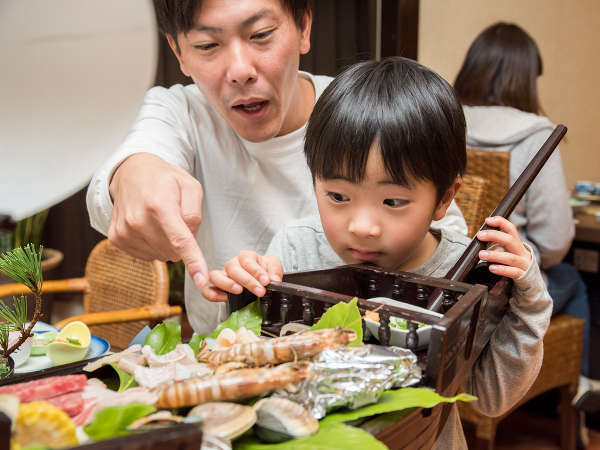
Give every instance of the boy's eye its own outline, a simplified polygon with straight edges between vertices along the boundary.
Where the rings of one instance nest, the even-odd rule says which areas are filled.
[[[253,34],[251,37],[251,39],[259,40],[264,39],[270,36],[274,31],[274,29],[271,29],[269,30]]]
[[[393,208],[397,208],[406,205],[408,202],[406,200],[400,199],[385,199],[383,202],[385,205]]]
[[[327,195],[328,196],[335,202],[339,203],[349,201],[349,198],[346,196],[342,194],[334,192],[328,192]]]
[[[218,44],[214,43],[208,43],[206,44],[200,44],[194,45],[194,48],[204,51],[208,51],[214,49],[212,48],[216,48]]]

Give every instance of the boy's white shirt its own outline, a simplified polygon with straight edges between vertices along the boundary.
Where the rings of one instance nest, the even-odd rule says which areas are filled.
[[[168,89],[157,87],[150,89],[131,132],[122,145],[95,174],[88,188],[87,201],[91,224],[95,229],[107,235],[113,207],[108,188],[113,172],[125,158],[135,153],[146,152],[154,154],[194,175],[203,186],[202,223],[196,238],[211,270],[220,268],[241,250],[251,250],[264,253],[275,233],[291,220],[313,214],[317,211],[312,179],[304,158],[303,143],[306,125],[291,133],[258,143],[249,142],[239,137],[229,125],[210,105],[195,85],[176,85]],[[191,324],[196,332],[209,333],[226,317],[225,304],[206,301],[195,287],[186,271],[185,290],[186,309]],[[445,218],[432,226],[452,229],[466,234],[467,226],[457,206],[453,202]],[[300,76],[307,78],[313,83],[317,99],[333,78],[300,72]]]

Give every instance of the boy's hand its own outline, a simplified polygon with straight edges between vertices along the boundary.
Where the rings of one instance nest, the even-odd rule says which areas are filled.
[[[492,273],[514,279],[520,278],[530,265],[532,258],[530,253],[521,240],[515,227],[511,222],[500,216],[486,218],[486,224],[499,230],[488,229],[477,233],[477,237],[480,241],[487,242],[493,242],[499,245],[487,250],[483,250],[479,252],[480,259],[491,263],[499,263],[490,265],[489,269]]]
[[[238,294],[242,293],[244,287],[249,290],[259,297],[265,296],[266,290],[264,287],[272,281],[282,281],[283,270],[281,262],[277,256],[262,256],[252,251],[240,251],[237,256],[229,260],[225,265],[223,270],[214,270],[209,273],[209,277],[210,285],[203,287],[202,293],[205,298],[211,301],[227,301],[227,292]]]

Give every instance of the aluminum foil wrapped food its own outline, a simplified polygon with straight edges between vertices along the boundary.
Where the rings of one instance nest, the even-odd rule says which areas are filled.
[[[275,396],[288,398],[301,404],[317,419],[324,417],[328,412],[341,407],[355,409],[365,405],[377,402],[383,392],[393,387],[412,386],[421,380],[421,370],[417,363],[417,356],[409,350],[398,347],[386,347],[375,345],[362,345],[355,347],[346,347],[323,350],[312,364],[314,375],[292,388],[276,391]]]

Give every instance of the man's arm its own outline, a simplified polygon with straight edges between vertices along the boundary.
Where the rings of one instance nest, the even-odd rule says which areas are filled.
[[[205,260],[195,238],[201,219],[203,191],[199,182],[190,174],[194,160],[193,147],[186,139],[180,115],[186,112],[185,98],[179,93],[160,88],[154,88],[148,92],[143,106],[131,133],[121,147],[94,176],[88,189],[87,202],[92,226],[109,237],[110,241],[123,250],[141,259],[183,260],[197,285],[204,285],[208,273]]]

